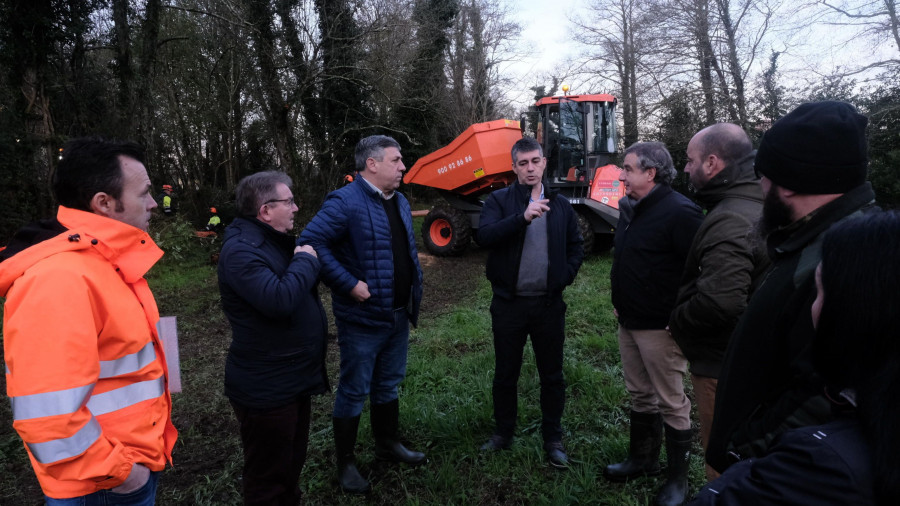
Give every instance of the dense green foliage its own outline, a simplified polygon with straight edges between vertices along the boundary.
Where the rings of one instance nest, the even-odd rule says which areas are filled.
[[[192,219],[202,219],[208,206],[225,207],[239,178],[271,167],[283,170],[297,182],[299,199],[318,205],[325,193],[342,184],[342,175],[353,171],[353,147],[360,137],[377,133],[394,135],[404,147],[410,165],[419,156],[440,147],[461,131],[459,124],[498,119],[501,113],[486,105],[502,92],[491,85],[501,79],[493,61],[516,25],[506,21],[497,0],[469,0],[462,6],[455,0],[232,0],[221,2],[190,0],[129,2],[125,0],[42,0],[0,2],[0,211],[0,244],[22,223],[52,213],[49,178],[67,138],[95,135],[133,139],[147,147],[147,168],[154,186],[174,185],[180,210]]]

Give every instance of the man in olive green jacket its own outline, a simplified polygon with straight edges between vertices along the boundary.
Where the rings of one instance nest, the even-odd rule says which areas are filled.
[[[756,240],[753,229],[762,212],[763,194],[753,168],[754,152],[749,138],[739,126],[727,123],[718,123],[703,129],[692,138],[687,149],[688,161],[685,168],[695,192],[696,201],[709,212],[694,239],[685,266],[678,298],[670,319],[669,329],[689,362],[703,445],[706,450],[714,410],[717,382],[730,337],[747,304],[753,289],[760,280],[769,263],[761,241]],[[707,467],[707,477],[711,480],[718,476],[711,467]]]

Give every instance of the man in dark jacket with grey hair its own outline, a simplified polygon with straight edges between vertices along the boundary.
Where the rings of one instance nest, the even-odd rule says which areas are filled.
[[[327,391],[325,360],[327,321],[316,287],[320,265],[312,246],[294,246],[293,217],[297,210],[291,190],[291,179],[282,172],[268,171],[254,174],[241,180],[235,190],[239,215],[226,230],[218,265],[218,273],[222,307],[232,326],[232,340],[225,364],[225,390],[239,422],[244,456],[243,484],[245,504],[296,504],[300,497],[298,480],[306,458],[310,422],[311,396]]]
[[[684,169],[695,191],[695,198],[708,212],[692,243],[685,267],[678,298],[669,323],[670,332],[689,361],[694,394],[699,420],[702,444],[705,451],[713,416],[717,381],[730,337],[752,293],[769,264],[765,251],[753,229],[761,214],[763,201],[759,180],[753,169],[754,152],[750,138],[737,124],[719,123],[703,129],[693,136],[687,147],[687,163]],[[717,473],[707,466],[707,480],[716,479]]]
[[[658,460],[664,424],[668,461],[668,479],[657,495],[656,504],[667,505],[681,504],[687,493],[688,458],[692,437],[690,417],[690,402],[684,392],[683,378],[687,368],[685,357],[666,329],[677,295],[679,282],[690,246],[702,219],[701,210],[688,199],[670,187],[676,173],[670,154],[661,142],[635,143],[626,150],[620,180],[626,188],[622,215],[616,228],[614,258],[611,274],[612,301],[619,322],[618,339],[626,387],[631,397],[631,440],[628,459],[606,466],[604,476],[613,482],[661,472]]]

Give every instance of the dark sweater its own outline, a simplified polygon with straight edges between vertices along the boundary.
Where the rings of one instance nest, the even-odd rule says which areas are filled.
[[[401,218],[396,198],[389,198],[382,201],[390,225],[392,253],[394,265],[393,274],[394,285],[393,302],[393,310],[408,307],[411,290],[413,265],[410,258],[404,225]]]
[[[492,192],[485,202],[476,236],[478,244],[490,250],[486,264],[486,275],[492,286],[494,296],[506,299],[515,298],[524,241],[528,224],[524,217],[524,212],[528,204],[531,188],[516,181],[511,186]],[[582,239],[573,209],[567,200],[554,191],[545,192],[551,210],[543,215],[547,219],[548,243],[547,289],[548,296],[560,296],[565,288],[573,282],[583,260]]]

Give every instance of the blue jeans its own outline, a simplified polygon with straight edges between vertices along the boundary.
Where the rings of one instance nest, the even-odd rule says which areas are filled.
[[[366,398],[371,396],[371,404],[383,404],[396,400],[398,396],[398,386],[405,377],[409,334],[409,323],[406,308],[394,311],[394,324],[392,328],[375,328],[337,320],[338,340],[340,351],[340,379],[334,403],[333,416],[337,418],[349,418],[359,416],[364,406]]]
[[[109,490],[103,490],[87,495],[73,498],[63,499],[56,499],[45,496],[46,506],[112,506],[116,505],[127,506],[153,506],[155,503],[157,484],[160,472],[151,472],[146,484],[140,488],[132,492],[125,494],[120,494],[114,493]]]

